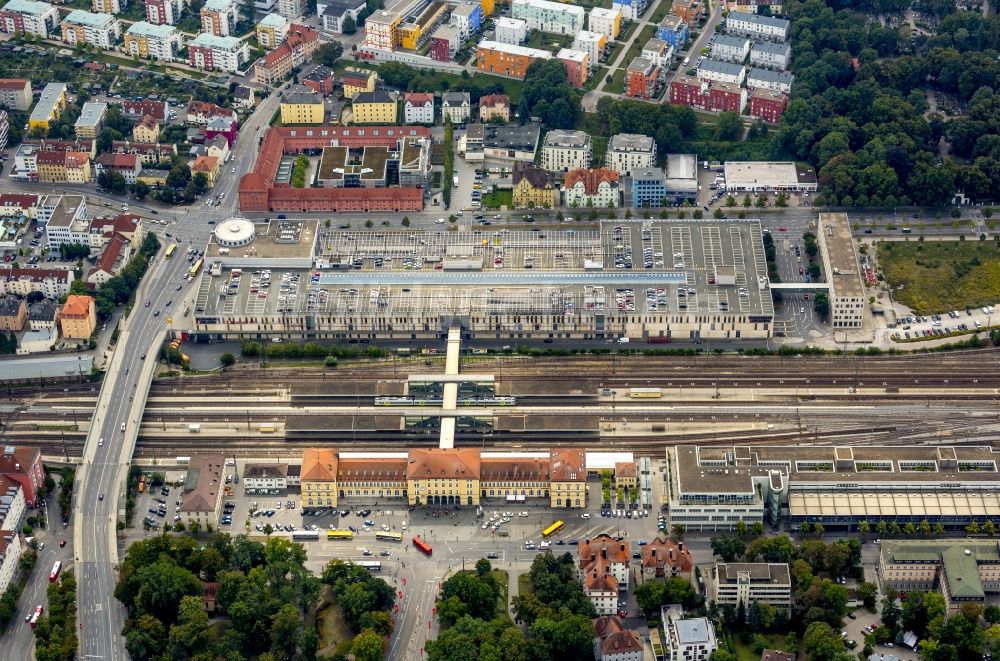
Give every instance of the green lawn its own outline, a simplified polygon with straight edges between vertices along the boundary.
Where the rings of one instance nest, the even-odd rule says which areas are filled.
[[[512,191],[508,190],[498,190],[489,193],[485,193],[482,197],[482,204],[484,208],[498,209],[504,206],[509,209],[513,208]]]
[[[612,76],[612,80],[610,84],[605,84],[603,89],[606,91],[620,94],[624,93],[624,83],[627,70],[627,64],[623,62],[623,64]]]
[[[503,613],[504,619],[510,619],[509,602],[509,577],[506,571],[498,569],[493,569],[491,573],[500,588],[500,594],[498,608],[498,612]]]
[[[652,15],[649,20],[658,25],[670,12],[673,4],[664,0]]]
[[[993,304],[1000,302],[1000,245],[990,241],[975,241],[920,242],[915,238],[908,242],[883,242],[878,244],[878,262],[893,290],[893,297],[920,315]]]
[[[526,44],[527,47],[538,49],[547,50],[555,54],[562,48],[567,48],[572,45],[574,38],[572,35],[557,35],[536,30],[532,34],[532,36]]]
[[[646,44],[656,33],[656,25],[646,25],[639,34],[638,38],[633,42],[622,63],[623,67],[627,67],[631,63],[633,59],[641,54],[643,48]]]
[[[337,645],[344,641],[353,640],[353,635],[340,608],[330,603],[324,603],[316,613],[317,631],[320,640],[319,649],[321,658],[332,654]]]
[[[520,595],[533,594],[533,589],[530,581],[530,577],[528,573],[523,573],[518,576],[518,590]]]
[[[732,641],[735,646],[735,650],[737,661],[760,661],[761,654],[755,652],[750,644],[743,644],[737,636],[733,636]],[[768,641],[767,648],[782,651],[785,647],[785,636],[778,634],[768,634],[763,636]]]

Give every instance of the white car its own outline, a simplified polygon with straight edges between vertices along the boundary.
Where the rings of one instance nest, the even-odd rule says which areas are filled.
[[[401,524],[401,529],[405,531],[408,527],[408,523],[405,521],[404,520]]]
[[[388,525],[387,524],[383,524],[379,527],[385,532],[388,532],[390,529]]]
[[[529,515],[529,513],[525,511],[521,511],[523,512],[519,512],[518,515],[520,517],[528,517]]]
[[[512,517],[515,515],[511,512],[504,512],[502,516],[505,517]]]
[[[365,532],[370,532],[370,527],[366,526],[365,526],[361,529]]]
[[[444,218],[439,218],[434,221],[438,225],[446,223]]]
[[[483,524],[482,523],[481,528],[482,530],[486,530],[490,525],[490,523],[488,522]]]
[[[505,516],[506,517],[502,517],[499,521],[500,524],[507,523],[511,520],[510,518]]]
[[[590,519],[591,517],[590,513],[583,513],[581,516],[581,518],[586,519]]]

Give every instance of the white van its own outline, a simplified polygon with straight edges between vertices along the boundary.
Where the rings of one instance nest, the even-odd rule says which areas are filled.
[[[121,432],[125,432],[126,428],[126,423],[123,422],[121,425]]]

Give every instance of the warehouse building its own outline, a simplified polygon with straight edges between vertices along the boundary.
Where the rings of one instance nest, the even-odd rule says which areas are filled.
[[[815,171],[792,162],[742,161],[727,161],[724,166],[725,184],[726,190],[736,192],[787,191],[802,191],[813,192],[817,190],[818,185]]]
[[[670,484],[668,501],[671,523],[686,525],[689,530],[731,530],[739,520],[747,524],[759,521],[776,525],[787,520],[794,531],[805,522],[855,531],[859,522],[866,521],[873,527],[879,522],[940,524],[959,529],[972,521],[1000,517],[1000,469],[997,461],[998,453],[988,446],[882,446],[860,447],[729,446],[723,447],[679,446],[667,450]]]

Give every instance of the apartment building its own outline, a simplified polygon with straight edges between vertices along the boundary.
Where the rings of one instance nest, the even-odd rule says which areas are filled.
[[[746,77],[746,68],[739,64],[724,62],[706,58],[698,66],[696,70],[696,76],[699,80],[706,81],[723,82],[738,86],[742,85]]]
[[[145,0],[146,18],[147,22],[154,25],[175,25],[180,19],[184,10],[184,4],[183,0]]]
[[[61,24],[62,41],[74,45],[87,45],[102,49],[110,49],[117,43],[121,35],[121,23],[113,14],[103,13],[93,13],[81,10],[74,10],[67,15]]]
[[[730,34],[748,37],[752,39],[760,39],[778,42],[784,42],[789,38],[790,24],[789,20],[766,15],[736,11],[730,11],[725,19],[726,32]]]
[[[52,250],[58,250],[63,243],[90,245],[89,232],[89,223],[86,212],[86,203],[84,195],[66,194],[64,195],[48,195],[43,201],[38,214],[38,224],[44,226],[47,246]]]
[[[710,599],[720,605],[726,604],[736,607],[742,603],[745,608],[756,602],[766,603],[778,609],[787,611],[791,607],[792,585],[788,563],[726,563],[718,562],[716,566],[716,571],[710,582]]]
[[[622,19],[622,12],[618,9],[608,9],[600,7],[595,7],[590,11],[588,25],[588,30],[594,32],[606,35],[611,40],[617,39],[621,29]]]
[[[616,208],[621,206],[620,193],[619,173],[613,170],[604,168],[595,169],[573,169],[566,173],[564,184],[564,202],[566,206],[573,208],[595,208],[599,209]]]
[[[357,24],[359,15],[366,6],[365,0],[336,0],[325,5],[319,13],[321,20],[322,30],[339,34],[343,34],[345,21],[349,18]]]
[[[27,309],[25,300],[10,296],[0,297],[0,331],[8,331],[19,332],[24,329],[27,321]]]
[[[128,100],[121,102],[121,109],[124,116],[133,120],[139,120],[148,115],[152,117],[162,124],[168,120],[170,108],[167,102],[161,101],[141,100],[143,101]]]
[[[477,47],[476,66],[481,71],[523,79],[529,66],[538,59],[549,59],[553,57],[550,51],[502,43],[496,41],[482,40]]]
[[[589,168],[592,156],[592,142],[589,134],[582,131],[554,129],[546,133],[543,142],[540,165],[544,169],[553,172],[566,172],[572,169]]]
[[[188,44],[189,56],[189,64],[193,67],[209,71],[222,71],[234,73],[243,68],[249,58],[249,48],[247,43],[236,37],[218,36],[203,32]]]
[[[30,80],[20,79],[0,79],[0,105],[8,109],[23,111],[28,111],[32,102],[32,89]]]
[[[307,74],[300,76],[300,83],[325,97],[329,96],[333,93],[334,85],[334,73],[332,69],[323,65],[320,65]],[[246,89],[250,93],[252,101],[253,92],[252,88],[247,87]],[[256,104],[252,102],[246,107],[252,107]]]
[[[743,64],[750,53],[751,42],[748,38],[721,34],[716,34],[712,39],[710,43],[710,52],[711,58],[720,61],[730,62],[738,64]]]
[[[546,0],[513,0],[511,14],[512,18],[524,20],[527,25],[528,29],[556,34],[573,35],[585,28],[586,13],[583,7]]]
[[[841,213],[826,213],[819,216],[819,225],[817,233],[821,247],[824,271],[828,275],[831,325],[835,329],[861,329],[864,324],[866,304],[866,293],[857,251],[847,214]]]
[[[69,295],[66,300],[59,315],[62,337],[69,339],[89,339],[96,329],[96,311],[93,297],[85,295]]]
[[[0,531],[9,532],[15,532],[21,529],[26,508],[26,503],[24,492],[19,483],[0,475]]]
[[[131,247],[127,239],[120,235],[115,235],[104,247],[100,255],[85,277],[85,281],[99,287],[120,273],[123,268],[127,266],[133,254]]]
[[[68,293],[75,276],[72,270],[62,269],[28,269],[24,268],[0,267],[0,293],[11,293],[25,296],[35,290],[50,298],[59,298]]]
[[[774,71],[755,67],[751,68],[746,80],[748,88],[755,90],[765,89],[779,93],[790,94],[795,75],[782,71]]]
[[[626,541],[619,541],[606,534],[601,534],[594,538],[582,540],[579,545],[579,571],[584,591],[593,604],[598,615],[612,615],[618,612],[619,594],[628,590],[629,580],[630,544]]]
[[[404,94],[404,124],[433,124],[434,120],[434,98],[433,93],[412,92]]]
[[[284,41],[289,29],[289,22],[285,17],[278,13],[267,14],[257,25],[255,30],[258,43],[262,47],[268,50],[274,49]]]
[[[1000,545],[996,540],[978,539],[940,539],[885,541],[879,551],[879,575],[883,584],[903,593],[918,591],[938,592],[944,595],[949,610],[955,610],[964,603],[985,603],[987,596],[1000,593]]]
[[[670,103],[678,105],[685,105],[698,108],[703,110],[716,112],[729,111],[741,113],[746,105],[747,97],[747,90],[734,83],[705,81],[689,76],[680,75],[674,77],[670,85]]]
[[[685,21],[689,26],[693,26],[702,17],[704,10],[702,0],[673,0],[671,8],[671,13]]]
[[[471,97],[469,92],[446,92],[442,94],[442,118],[449,118],[453,125],[463,124],[469,121],[471,114]]]
[[[408,454],[406,478],[407,482],[408,504],[413,505],[431,504],[436,505],[479,505],[480,496],[481,458],[479,451],[474,449],[411,449]]]
[[[401,17],[397,12],[380,11],[370,15],[365,20],[365,37],[364,46],[381,50],[394,51],[401,43],[400,29]],[[458,11],[461,6],[453,11]]]
[[[198,155],[191,164],[190,168],[193,175],[200,173],[204,174],[206,178],[208,187],[213,188],[221,171],[222,160],[220,157],[207,155]]]
[[[644,655],[644,648],[639,631],[625,628],[618,616],[605,615],[592,620],[595,631],[594,650],[594,657],[596,661],[643,661]]]
[[[132,24],[125,33],[124,40],[125,51],[138,57],[147,58],[164,61],[173,61],[184,45],[179,31],[172,24],[155,24],[151,22],[140,21]]]
[[[787,106],[788,102],[788,96],[784,94],[765,89],[759,89],[752,92],[749,98],[749,113],[751,117],[758,118],[770,123],[777,123]]]
[[[673,55],[673,49],[668,43],[661,39],[654,37],[647,41],[642,50],[639,56],[652,62],[659,68],[661,80],[669,69]]]
[[[680,51],[687,41],[689,30],[688,24],[679,17],[672,15],[667,15],[659,24],[657,30],[657,37],[665,41],[672,46],[675,51]]]
[[[291,24],[283,42],[256,62],[254,69],[255,76],[259,81],[272,85],[276,85],[289,76],[294,68],[302,66],[311,59],[320,45],[319,32],[305,25],[294,23]],[[345,94],[348,87],[347,74],[345,74]]]
[[[96,13],[104,13],[116,15],[125,11],[128,6],[128,0],[92,0],[92,10]]]
[[[98,156],[95,162],[95,176],[99,177],[103,174],[107,174],[116,173],[122,175],[127,184],[131,184],[135,183],[142,168],[141,161],[137,155],[132,153],[105,153]]]
[[[684,617],[682,608],[678,605],[661,607],[661,617],[665,634],[666,653],[664,658],[668,661],[707,661],[718,647],[718,641],[712,622],[707,618],[702,617],[688,618]]]
[[[244,466],[241,483],[246,493],[252,494],[261,489],[273,489],[286,490],[289,484],[289,464],[277,463],[249,463]]]
[[[567,72],[567,78],[569,83],[576,87],[583,87],[589,78],[590,65],[589,54],[585,51],[562,48],[557,53],[556,58],[562,62]]]
[[[430,55],[433,60],[444,62],[449,62],[453,60],[461,45],[459,28],[453,25],[445,24],[437,27],[431,35],[431,40]]]
[[[648,6],[648,0],[612,0],[612,9],[621,12],[624,19],[631,21],[637,21],[643,14]]]
[[[288,19],[296,19],[302,17],[306,12],[307,0],[278,0],[276,7],[279,14]]]
[[[59,13],[56,7],[49,3],[33,0],[10,0],[0,11],[0,31],[13,34],[26,34],[40,37],[44,39],[52,37],[60,21]]]
[[[232,34],[239,20],[239,10],[236,0],[207,0],[200,12],[201,24],[201,32],[218,37],[226,37]]]
[[[670,578],[682,575],[690,575],[693,567],[692,555],[683,542],[676,542],[669,538],[658,536],[642,547],[641,576],[644,581],[655,578]]]
[[[756,67],[760,67],[768,69],[781,70],[787,69],[790,62],[791,52],[791,46],[787,43],[777,43],[763,40],[759,40],[754,42],[750,52],[750,64]]]
[[[66,106],[66,96],[67,86],[63,83],[47,83],[43,89],[38,102],[29,117],[29,130],[41,128],[46,130],[50,127],[50,123],[55,121],[60,117]]]
[[[181,489],[181,502],[178,514],[186,524],[198,523],[201,529],[205,530],[209,524],[213,526],[217,525],[222,508],[224,488],[225,457],[222,453],[193,454],[188,464],[184,483]]]
[[[606,166],[624,176],[630,175],[632,170],[643,168],[651,168],[655,166],[656,158],[656,143],[652,137],[636,134],[616,134],[610,139],[605,158]]]
[[[495,22],[495,40],[501,43],[513,45],[520,45],[527,39],[527,24],[526,20],[507,17],[499,17]]]
[[[0,218],[17,218],[24,216],[30,219],[34,219],[37,214],[37,210],[41,200],[40,195],[19,193],[0,193]]]
[[[6,593],[18,571],[20,561],[25,547],[23,540],[18,531],[12,530],[10,531],[0,531],[0,591]]]
[[[494,118],[502,119],[505,123],[510,121],[510,101],[509,97],[503,94],[494,94],[480,97],[479,102],[479,114],[480,120],[484,123],[490,122]]]
[[[377,90],[373,92],[363,92],[355,94],[352,100],[352,124],[396,124],[398,104],[394,93],[390,93],[383,90]]]
[[[624,94],[633,98],[652,99],[656,94],[661,76],[660,67],[652,60],[639,56],[632,60],[626,71]]]
[[[92,179],[91,163],[89,154],[84,152],[66,151],[43,151],[37,153],[35,161],[37,165],[37,181],[45,183],[89,183]]]
[[[324,123],[325,108],[323,95],[304,85],[292,85],[282,95],[280,106],[281,121],[283,125],[302,124],[320,124]]]
[[[552,173],[545,169],[528,166],[516,167],[513,174],[513,199],[514,207],[518,209],[545,208],[555,208],[559,201],[558,193]]]
[[[33,331],[45,330],[54,328],[58,315],[58,309],[53,301],[47,299],[43,299],[32,304],[27,311],[27,320],[29,329]]]
[[[604,567],[596,563],[592,569],[581,574],[581,579],[584,594],[589,598],[599,616],[606,616],[615,614],[619,612],[618,604],[620,591],[616,578]]]
[[[153,117],[146,115],[138,123],[133,126],[132,138],[135,142],[153,144],[157,143],[160,135],[160,130],[159,125]]]
[[[74,125],[75,134],[78,139],[96,139],[97,135],[100,131],[107,112],[108,104],[101,102],[86,102],[82,107],[78,118]]]
[[[576,33],[572,47],[573,50],[582,51],[587,53],[591,63],[598,63],[604,56],[605,50],[608,44],[608,39],[607,35],[585,30]]]
[[[466,2],[457,4],[452,10],[450,18],[450,24],[458,28],[461,40],[464,41],[470,38],[476,32],[480,29],[484,18],[482,5],[478,2]]]

